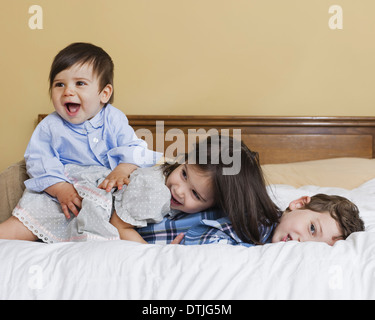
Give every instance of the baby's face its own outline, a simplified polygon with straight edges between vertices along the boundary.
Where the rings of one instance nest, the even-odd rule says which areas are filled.
[[[194,213],[206,210],[214,205],[214,199],[212,183],[212,179],[203,173],[199,171],[195,165],[182,164],[171,173],[167,180],[166,184],[171,192],[171,208],[179,210],[186,213]]]
[[[328,212],[324,213],[320,213],[309,210],[299,209],[284,212],[282,216],[279,224],[276,228],[272,239],[272,243],[284,241],[285,242],[294,240],[295,241],[303,242],[307,241],[324,242],[330,245],[333,245],[341,235],[339,226],[335,219],[332,218]]]
[[[102,109],[104,105],[109,99],[112,93],[112,87],[109,85],[100,92],[98,77],[94,73],[91,64],[76,64],[71,67],[60,72],[56,76],[53,82],[51,91],[52,101],[56,111],[62,118],[71,123],[76,124],[82,123],[92,118]]]

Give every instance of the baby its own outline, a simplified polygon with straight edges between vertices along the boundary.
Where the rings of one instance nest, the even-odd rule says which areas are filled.
[[[58,200],[66,217],[70,219],[70,212],[77,216],[82,204],[82,199],[65,175],[64,170],[65,165],[70,164],[86,166],[100,166],[112,170],[99,187],[109,192],[113,188],[121,189],[136,168],[153,166],[162,155],[147,148],[147,144],[136,136],[124,113],[112,106],[114,88],[113,83],[114,66],[111,57],[101,48],[88,43],[73,43],[59,52],[54,59],[50,71],[50,94],[55,111],[46,117],[36,128],[31,138],[25,153],[28,174],[31,178],[25,182],[27,189],[37,192],[45,192]]]
[[[138,138],[124,113],[112,106],[114,87],[113,83],[114,67],[111,57],[101,48],[89,43],[73,43],[62,50],[56,55],[52,63],[49,77],[51,98],[55,111],[47,116],[35,129],[25,152],[27,171],[30,177],[25,183],[28,192],[44,193],[55,200],[62,209],[66,222],[71,218],[71,213],[76,217],[82,207],[83,199],[65,174],[65,166],[70,165],[78,165],[88,167],[96,166],[109,171],[98,187],[108,193],[113,189],[121,190],[128,181],[130,174],[138,168],[152,167],[162,155],[149,149],[146,142]],[[26,230],[23,222],[27,221],[27,212],[16,208],[14,213],[19,219],[12,217],[7,220],[2,236],[26,240],[35,240],[35,234],[39,228],[33,223],[27,224]],[[57,223],[51,223],[56,227]]]

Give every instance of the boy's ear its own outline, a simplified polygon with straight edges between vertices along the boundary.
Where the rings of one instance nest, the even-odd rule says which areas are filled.
[[[307,196],[304,196],[300,198],[293,201],[289,204],[289,209],[293,211],[299,209],[303,207],[311,201],[311,197]]]
[[[109,84],[108,83],[100,93],[101,97],[101,102],[104,104],[106,104],[110,99],[112,95],[113,91],[113,86]]]

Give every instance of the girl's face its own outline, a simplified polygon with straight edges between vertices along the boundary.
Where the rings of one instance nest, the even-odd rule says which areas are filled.
[[[103,108],[104,104],[108,102],[111,96],[113,90],[111,85],[108,85],[100,92],[98,77],[94,73],[91,64],[75,64],[73,66],[58,73],[53,81],[51,94],[54,107],[56,111],[62,118],[71,123],[75,124],[79,124],[91,119]]]
[[[214,198],[212,182],[212,178],[201,172],[196,165],[182,164],[173,171],[168,178],[166,184],[171,192],[171,209],[176,209],[186,213],[194,213],[206,210],[214,205]]]

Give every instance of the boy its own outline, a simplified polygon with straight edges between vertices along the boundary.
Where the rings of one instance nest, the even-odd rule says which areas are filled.
[[[332,246],[337,240],[344,240],[352,233],[366,230],[363,222],[359,215],[359,211],[356,205],[343,197],[320,194],[311,197],[305,196],[290,203],[289,207],[282,213],[279,224],[275,227],[262,230],[262,243],[296,241],[302,242],[308,241],[324,242]],[[171,221],[165,218],[160,224],[152,225],[137,230],[148,243],[169,243],[174,239],[173,244],[197,245],[199,244],[222,243],[235,245],[254,246],[254,243],[245,243],[235,234],[228,218],[222,218],[216,211],[207,211]]]
[[[332,245],[338,240],[344,240],[352,233],[366,230],[363,222],[359,215],[359,211],[356,205],[355,205],[347,199],[339,196],[332,196],[323,194],[319,194],[310,198],[306,196],[292,202],[284,212],[280,219],[280,223],[276,227],[272,238],[272,242],[284,241],[285,242],[293,240],[301,242],[308,241],[326,242],[327,244]]]
[[[53,104],[56,111],[45,118],[35,130],[30,141],[25,154],[28,175],[32,178],[25,182],[26,187],[30,190],[37,192],[44,191],[58,200],[67,219],[71,218],[69,211],[76,215],[81,207],[81,198],[64,173],[64,166],[69,163],[87,166],[97,165],[106,167],[113,170],[99,186],[108,192],[115,187],[122,189],[130,174],[138,167],[146,167],[154,165],[162,155],[147,149],[147,144],[136,136],[125,115],[110,104],[113,100],[113,63],[111,57],[102,49],[89,43],[73,43],[58,53],[52,64],[49,78],[50,82],[50,93]]]

